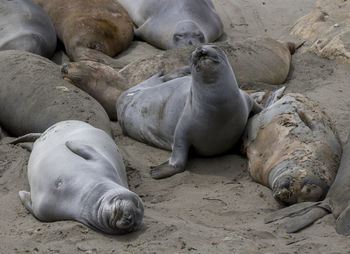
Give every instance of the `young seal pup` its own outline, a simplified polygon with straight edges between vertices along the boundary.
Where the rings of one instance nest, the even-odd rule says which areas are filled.
[[[213,45],[199,46],[192,54],[191,63],[191,76],[177,77],[164,83],[159,74],[124,92],[117,101],[118,120],[125,134],[143,142],[165,149],[172,150],[172,154],[168,161],[151,169],[151,176],[156,179],[168,177],[184,171],[189,148],[193,147],[198,154],[206,156],[216,155],[226,151],[236,144],[243,133],[250,112],[257,113],[262,110],[248,94],[239,89],[232,69],[223,50]]]
[[[217,13],[211,0],[132,0],[119,0],[129,14],[134,23],[137,27],[134,34],[153,45],[162,49],[167,49],[196,44],[212,42],[218,39],[223,33],[223,25],[221,20]]]
[[[20,191],[19,196],[24,206],[39,220],[49,222],[63,220],[76,220],[94,229],[110,234],[117,234],[130,232],[138,229],[141,224],[144,210],[142,200],[134,193],[128,190],[127,178],[122,158],[117,146],[111,138],[103,131],[83,122],[71,120],[57,123],[45,131],[35,142],[28,163],[28,178],[31,192]],[[22,141],[25,137],[19,138],[16,142]]]

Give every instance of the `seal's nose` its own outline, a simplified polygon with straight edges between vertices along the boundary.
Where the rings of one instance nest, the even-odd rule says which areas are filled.
[[[68,65],[67,64],[63,64],[61,67],[61,73],[66,74],[68,74]]]

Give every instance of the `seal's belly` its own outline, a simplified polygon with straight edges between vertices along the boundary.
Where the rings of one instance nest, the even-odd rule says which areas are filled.
[[[143,88],[141,85],[140,89],[134,89],[126,91],[119,97],[117,105],[118,119],[124,133],[137,140],[164,149],[171,150],[171,146],[173,142],[173,138],[176,126],[179,119],[184,108],[190,88],[189,78],[185,77],[174,80],[151,87]]]

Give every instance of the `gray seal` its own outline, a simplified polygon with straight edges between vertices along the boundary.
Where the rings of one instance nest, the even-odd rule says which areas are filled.
[[[135,35],[155,46],[162,49],[167,49],[189,45],[195,45],[201,43],[206,43],[216,41],[223,33],[223,24],[220,18],[216,12],[215,8],[211,0],[165,0],[161,1],[157,0],[118,0],[128,12],[131,18],[136,26]]]
[[[232,69],[223,50],[213,45],[199,46],[192,54],[191,61],[191,75],[175,78],[172,74],[173,79],[163,82],[163,78],[158,74],[123,93],[117,101],[117,107],[118,119],[124,133],[142,142],[173,151],[168,161],[151,169],[151,174],[154,179],[164,178],[184,171],[189,149],[193,147],[199,155],[208,156],[216,155],[224,152],[231,148],[240,138],[243,133],[250,112],[257,113],[261,111],[261,107],[246,93],[239,89]]]
[[[272,213],[265,221],[266,224],[286,217],[290,217],[286,224],[286,231],[289,233],[294,233],[310,225],[317,220],[330,213],[332,213],[336,221],[336,232],[346,236],[350,235],[350,160],[350,135],[345,146],[344,146],[339,168],[335,179],[328,192],[324,200],[320,202],[306,202],[297,204]]]
[[[63,220],[76,220],[94,229],[110,234],[118,234],[130,232],[138,229],[142,222],[144,210],[142,201],[138,195],[128,189],[127,179],[122,157],[115,142],[103,131],[81,121],[70,120],[57,123],[45,131],[35,142],[28,163],[28,178],[31,192],[20,191],[19,195],[23,204],[33,216],[42,221],[49,222]]]
[[[56,32],[50,18],[42,8],[35,4],[30,0],[14,0],[10,1],[6,0],[0,0],[0,50],[10,50],[8,49],[22,50],[37,54],[48,58],[52,56],[56,48],[56,41],[57,43]]]

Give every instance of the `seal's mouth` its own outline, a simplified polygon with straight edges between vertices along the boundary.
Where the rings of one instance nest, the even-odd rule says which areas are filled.
[[[131,200],[122,200],[118,199],[120,200],[116,200],[113,206],[112,213],[109,220],[110,227],[114,228],[114,229],[124,233],[126,232],[130,232],[134,231],[140,227],[142,221],[143,213],[143,205],[139,201],[135,199]]]
[[[192,60],[191,60],[193,65],[196,66],[199,64],[221,63],[220,62],[220,61],[217,50],[218,49],[216,46],[208,45],[204,45],[206,46],[201,46],[196,49],[192,54]]]

